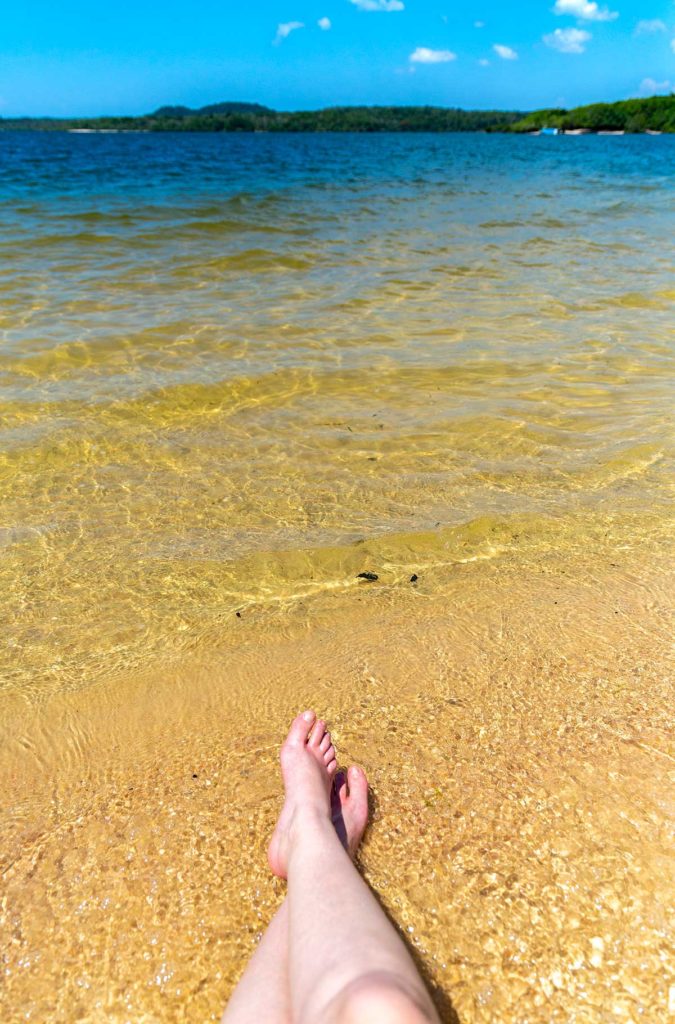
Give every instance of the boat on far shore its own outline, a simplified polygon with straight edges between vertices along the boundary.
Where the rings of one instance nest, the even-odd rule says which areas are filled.
[[[149,129],[129,129],[107,128],[68,128],[67,131],[72,134],[134,134],[147,133]]]
[[[540,129],[534,129],[523,134],[534,136],[546,135],[553,136],[561,135],[568,136],[584,136],[588,135],[607,136],[623,136],[627,134],[657,136],[664,134],[662,130],[646,129],[640,132],[627,132],[624,130],[596,130],[589,128],[569,128],[543,127]]]

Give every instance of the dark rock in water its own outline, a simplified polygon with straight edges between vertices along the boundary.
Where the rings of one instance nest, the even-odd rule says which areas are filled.
[[[410,578],[410,582],[413,583],[417,582],[419,577],[418,576],[417,574],[413,574]]]
[[[238,611],[234,614],[236,614],[236,617],[241,618],[241,612]]]
[[[370,581],[377,581],[379,577],[374,572],[362,572],[357,575],[356,579],[364,579]]]

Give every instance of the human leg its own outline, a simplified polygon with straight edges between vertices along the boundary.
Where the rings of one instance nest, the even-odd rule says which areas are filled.
[[[289,1024],[291,1017],[288,977],[288,903],[286,899],[275,915],[251,958],[228,1003],[221,1024]],[[366,779],[361,769],[351,769],[349,774],[332,770],[333,782],[330,795],[332,825],[345,850],[353,857],[362,838],[367,822],[368,808]],[[329,733],[325,733],[321,744],[316,746],[316,754],[325,764],[325,754],[332,746]],[[279,864],[273,864],[273,868],[278,874],[283,872]]]
[[[288,977],[288,904],[286,899],[273,918],[261,939],[234,991],[223,1014],[222,1024],[290,1024],[291,1019]]]
[[[294,720],[280,755],[287,799],[270,847],[270,864],[275,872],[288,878],[289,980],[293,1021],[297,1024],[373,1024],[437,1024],[438,1019],[430,998],[408,952],[377,901],[352,864],[330,821],[330,787],[336,764],[330,738],[326,746],[324,722],[316,722],[313,713],[306,712]],[[351,772],[356,787],[366,780],[358,769]]]

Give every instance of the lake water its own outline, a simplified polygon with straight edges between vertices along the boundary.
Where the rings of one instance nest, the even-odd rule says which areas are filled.
[[[267,880],[263,850],[276,805],[275,747],[299,703],[326,708],[344,754],[367,764],[380,810],[364,852],[364,869],[424,959],[447,1020],[449,998],[463,1021],[567,1021],[575,1004],[590,1022],[661,1016],[665,806],[661,795],[667,744],[672,472],[675,138],[515,137],[496,135],[93,135],[0,132],[0,571],[5,792],[16,794],[5,814],[12,945],[6,960],[6,1020],[214,1020],[282,889]]]

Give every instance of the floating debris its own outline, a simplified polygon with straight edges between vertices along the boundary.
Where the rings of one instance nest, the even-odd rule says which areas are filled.
[[[359,579],[364,579],[370,581],[376,581],[379,579],[378,575],[372,572],[365,571],[358,574],[356,578]]]
[[[414,573],[410,578],[410,582],[412,583],[416,583],[417,582],[419,578],[417,574]]]

